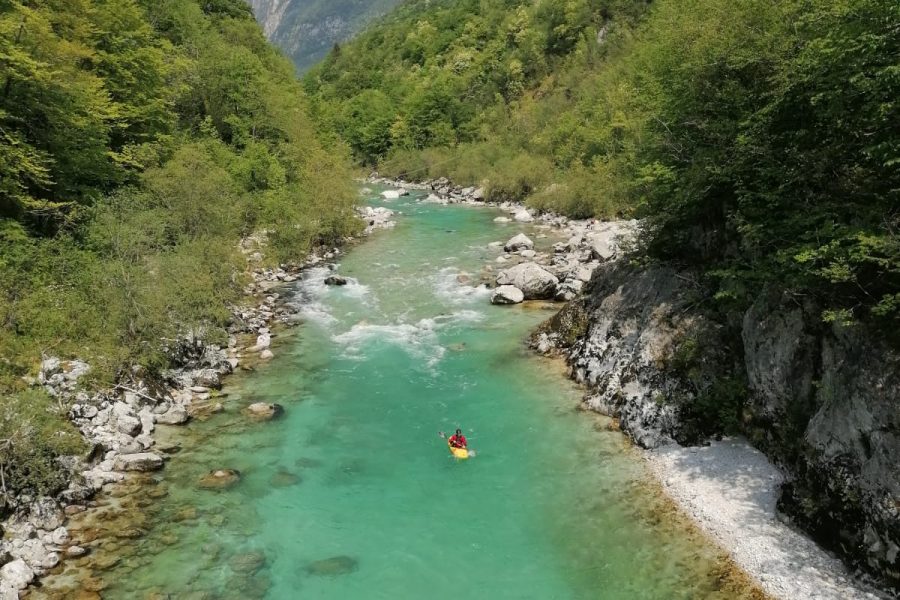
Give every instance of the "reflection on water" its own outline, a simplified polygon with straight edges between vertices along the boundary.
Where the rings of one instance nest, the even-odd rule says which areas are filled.
[[[70,560],[37,596],[69,597],[75,588],[86,598],[282,599],[431,598],[463,593],[474,598],[594,599],[735,598],[755,595],[697,532],[680,518],[647,480],[639,457],[602,417],[577,412],[579,391],[564,379],[559,366],[530,356],[521,341],[549,312],[541,306],[492,308],[481,285],[485,264],[496,256],[487,244],[513,236],[516,228],[494,225],[491,210],[416,204],[415,198],[391,203],[405,215],[395,231],[380,234],[352,252],[336,270],[352,282],[340,289],[323,284],[330,269],[314,269],[291,289],[305,324],[280,338],[276,359],[255,373],[235,375],[221,401],[226,410],[175,432],[162,443],[181,447],[161,474],[137,479],[100,500],[100,507],[73,527],[74,540],[93,549],[86,557]],[[478,457],[460,463],[451,458],[437,432],[462,427]],[[241,412],[256,402],[277,403],[286,408],[283,418],[260,422]],[[550,236],[539,239],[539,250],[557,241]]]

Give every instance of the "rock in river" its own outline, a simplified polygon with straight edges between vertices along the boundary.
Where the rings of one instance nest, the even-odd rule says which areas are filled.
[[[524,295],[524,299],[545,299],[554,297],[558,283],[558,278],[532,261],[515,266],[500,272],[496,281],[499,286],[514,286],[520,289]]]
[[[255,573],[265,566],[266,562],[266,556],[260,552],[249,552],[236,555],[228,562],[234,572],[244,574],[250,574]]]
[[[216,489],[221,490],[230,488],[237,484],[240,480],[240,472],[234,469],[221,469],[210,472],[202,477],[199,483],[200,487],[204,489]]]
[[[348,280],[342,276],[336,275],[332,275],[325,278],[324,283],[330,286],[344,286],[348,284]]]
[[[504,285],[495,289],[491,296],[491,303],[497,305],[507,305],[518,304],[524,301],[524,293],[516,287],[511,285]]]
[[[513,252],[523,250],[529,250],[534,248],[534,242],[523,233],[520,233],[509,240],[504,246],[504,250],[508,252]]]
[[[120,471],[130,471],[145,472],[158,470],[162,468],[163,464],[163,459],[155,453],[137,453],[135,454],[121,455],[115,458],[115,470]]]
[[[306,571],[311,575],[322,576],[335,576],[348,574],[354,572],[358,567],[358,561],[352,557],[346,556],[337,556],[317,561],[312,563],[306,567]]]
[[[280,404],[259,402],[250,405],[243,410],[246,415],[254,419],[261,420],[270,420],[282,416],[284,413],[284,409]]]

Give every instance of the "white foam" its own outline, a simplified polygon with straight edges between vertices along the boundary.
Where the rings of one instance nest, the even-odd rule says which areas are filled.
[[[386,325],[370,324],[364,322],[356,324],[347,332],[332,337],[335,342],[345,347],[345,358],[365,359],[365,350],[374,346],[373,342],[400,347],[412,357],[425,361],[427,366],[432,367],[443,357],[446,351],[438,342],[436,331],[436,322],[432,319],[423,319],[415,324],[403,323]]]
[[[444,267],[433,276],[435,293],[438,298],[452,305],[460,305],[483,301],[490,296],[491,291],[484,285],[472,286],[460,282],[459,277],[466,274],[454,267]]]
[[[296,288],[295,296],[291,303],[302,318],[326,327],[332,325],[338,321],[325,301],[329,294],[342,294],[348,297],[360,300],[367,306],[371,306],[375,301],[368,286],[361,284],[357,279],[348,277],[346,286],[327,286],[324,280],[335,272],[329,267],[316,267],[306,270]]]

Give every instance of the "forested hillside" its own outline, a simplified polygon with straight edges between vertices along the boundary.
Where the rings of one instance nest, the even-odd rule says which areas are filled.
[[[4,493],[50,490],[60,481],[52,460],[77,446],[77,437],[64,425],[66,408],[27,386],[22,377],[34,374],[43,353],[89,360],[96,384],[109,383],[128,366],[139,364],[152,371],[168,366],[162,343],[190,330],[211,339],[223,338],[228,304],[240,297],[246,263],[237,246],[242,236],[265,230],[268,234],[267,260],[302,258],[316,243],[336,241],[354,230],[353,195],[340,151],[323,149],[308,118],[304,97],[290,64],[267,43],[243,0],[39,0],[0,2],[0,358],[0,471]]]
[[[306,79],[318,119],[349,142],[359,160],[392,175],[419,178],[448,176],[459,184],[485,183],[490,200],[524,200],[536,207],[580,217],[630,215],[646,218],[648,255],[696,265],[705,274],[710,296],[724,306],[745,306],[762,282],[774,283],[800,297],[821,301],[825,321],[875,320],[895,332],[900,314],[900,168],[900,69],[900,4],[886,0],[823,0],[776,2],[585,0],[550,1],[412,0],[348,45],[335,50]]]
[[[292,59],[299,72],[306,71],[327,54],[336,43],[343,43],[373,19],[386,13],[401,0],[248,0],[270,41],[284,51]]]

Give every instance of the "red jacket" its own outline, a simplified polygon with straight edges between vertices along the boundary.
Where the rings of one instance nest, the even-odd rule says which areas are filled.
[[[448,442],[450,446],[457,448],[467,448],[467,441],[464,435],[460,434],[459,436],[455,434],[449,438]]]

